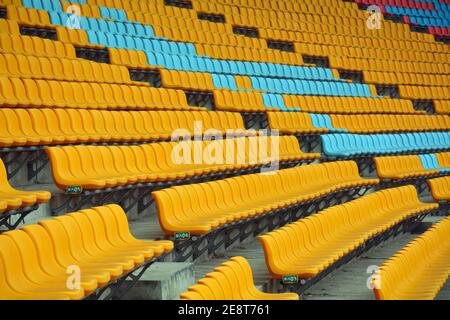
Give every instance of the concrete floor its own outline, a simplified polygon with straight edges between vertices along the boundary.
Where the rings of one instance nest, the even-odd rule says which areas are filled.
[[[367,271],[369,266],[379,266],[387,259],[403,247],[417,236],[416,234],[405,234],[390,240],[375,248],[332,273],[308,290],[303,294],[303,299],[308,300],[374,300],[373,292],[367,288],[367,282],[370,275]],[[256,239],[244,245],[241,245],[226,251],[226,255],[213,257],[203,262],[195,263],[194,268],[196,281],[201,278],[225,261],[234,256],[243,256],[247,258],[252,267],[254,275],[254,283],[261,289],[266,289],[270,282],[271,276],[266,267],[262,248]],[[147,239],[155,239],[163,237],[161,230],[155,217],[147,217],[143,220],[133,221],[130,224],[133,234],[140,238]],[[437,298],[441,300],[450,300],[450,284],[448,281],[446,285],[442,290]],[[433,223],[441,219],[437,217],[430,217],[424,221]]]

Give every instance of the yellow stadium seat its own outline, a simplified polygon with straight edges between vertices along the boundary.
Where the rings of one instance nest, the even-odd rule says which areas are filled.
[[[437,153],[436,156],[438,163],[441,168],[450,168],[450,152],[445,152],[447,153]]]
[[[255,286],[253,282],[253,276],[251,268],[246,259],[242,257],[233,257],[230,260],[215,268],[213,272],[207,274],[205,278],[199,280],[197,284],[188,288],[188,291],[181,294],[181,300],[299,300],[299,296],[294,293],[290,293],[270,294],[259,291]]]
[[[46,191],[22,191],[14,189],[9,183],[6,169],[4,165],[3,161],[0,160],[0,213],[26,207],[32,206],[49,201],[51,197],[51,193]]]
[[[435,100],[434,103],[435,111],[436,113],[445,114],[450,114],[450,101],[448,100]]]
[[[439,178],[428,180],[428,184],[431,190],[432,195],[433,197],[436,201],[440,201],[449,202],[450,200],[450,177],[443,177]]]

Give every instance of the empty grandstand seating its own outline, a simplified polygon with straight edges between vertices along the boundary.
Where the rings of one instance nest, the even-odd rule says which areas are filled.
[[[298,294],[293,293],[288,293],[272,294],[259,291],[255,286],[253,282],[253,276],[251,268],[246,259],[242,257],[233,257],[230,260],[215,268],[213,272],[207,274],[205,278],[199,280],[197,284],[189,287],[187,292],[181,294],[181,300],[299,300]]]
[[[342,205],[326,209],[319,213],[259,237],[264,249],[267,266],[274,278],[281,279],[285,276],[294,275],[301,279],[308,279],[316,277],[323,271],[362,245],[368,240],[408,218],[436,209],[439,205],[420,202],[416,190],[412,185],[398,188],[383,190]]]
[[[8,179],[7,173],[6,169],[2,160],[0,158],[0,214],[4,213],[8,213],[8,211],[16,210],[22,208],[35,206],[35,205],[46,202],[51,198],[51,193],[46,191],[21,191],[14,188],[9,184]]]
[[[433,300],[437,295],[448,279],[450,268],[449,264],[450,256],[450,240],[448,236],[450,229],[450,217],[438,222],[427,231],[411,242],[389,259],[385,261],[372,279],[373,292],[378,300]]]
[[[236,248],[240,250],[261,234],[267,267],[276,280],[289,276],[307,279],[316,278],[393,235],[439,207],[437,214],[447,214],[450,201],[450,59],[450,0],[75,0],[0,0],[0,299],[96,299],[109,287],[113,296],[131,271],[144,269],[174,248],[167,260],[197,263]],[[379,299],[434,298],[443,281],[444,245],[436,246],[449,224],[442,222],[381,267],[390,283],[374,293]],[[181,294],[181,299],[264,299],[297,300],[299,296],[292,293],[275,294],[258,291],[249,263],[238,254]],[[146,213],[144,225],[168,241],[140,241],[131,235],[124,210],[132,219]],[[69,291],[65,286],[66,266],[78,265],[83,269],[81,289]],[[36,216],[63,215],[16,230],[29,212],[38,208]],[[373,11],[366,9],[373,4],[382,9],[372,29]],[[418,271],[401,278],[411,261],[418,265]],[[279,289],[280,281],[268,279],[272,293]],[[427,262],[437,276],[428,278]],[[384,188],[412,184],[394,189]]]
[[[20,230],[12,231],[0,235],[0,255],[1,299],[26,299],[75,300],[84,298],[110,282],[124,276],[131,271],[147,262],[172,250],[174,244],[169,241],[145,241],[135,239],[130,232],[125,214],[121,208],[115,205],[110,205],[77,212],[24,227]],[[67,287],[67,273],[69,266],[79,266],[81,279],[80,288],[71,289]]]
[[[202,235],[230,222],[243,220],[267,213],[273,210],[308,201],[339,190],[377,184],[379,180],[361,178],[356,163],[351,161],[319,164],[282,170],[272,174],[254,174],[213,182],[194,185],[173,187],[152,193],[157,205],[160,225],[166,234],[172,235],[178,232],[189,232],[193,235]]]
[[[53,177],[56,185],[64,190],[70,186],[80,186],[84,189],[101,189],[130,184],[182,180],[190,177],[260,166],[275,161],[279,162],[309,160],[320,158],[320,154],[313,154],[303,153],[296,137],[260,137],[231,139],[227,140],[170,142],[137,146],[92,146],[56,147],[45,149],[51,161]],[[268,152],[257,154],[258,150],[266,150]]]

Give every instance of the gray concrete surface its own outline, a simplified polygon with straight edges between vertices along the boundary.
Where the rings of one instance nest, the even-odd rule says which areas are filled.
[[[123,299],[134,300],[175,300],[179,299],[179,294],[186,291],[188,287],[195,283],[193,264],[188,263],[158,262],[149,267],[149,268],[135,286],[128,292],[124,295]]]

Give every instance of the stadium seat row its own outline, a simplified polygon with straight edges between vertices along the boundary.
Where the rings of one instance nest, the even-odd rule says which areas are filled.
[[[448,130],[450,127],[450,118],[443,115],[430,116],[426,115],[384,115],[378,114],[376,115],[330,115],[331,122],[333,127],[346,129],[351,133],[369,133],[392,132],[425,131],[429,131]]]
[[[256,90],[271,93],[283,94],[304,95],[333,96],[367,97],[372,97],[373,95],[369,86],[365,84],[358,84],[336,81],[324,81],[302,80],[292,80],[288,79],[286,80],[258,77],[252,77],[252,87]]]
[[[109,59],[111,64],[116,65],[120,65],[128,67],[130,69],[156,69],[148,64],[146,55],[144,51],[136,50],[128,50],[124,49],[108,48]],[[162,68],[161,72],[164,70]]]
[[[429,131],[448,130],[450,127],[450,120],[446,115],[439,116],[417,115],[383,115],[379,114],[363,115],[339,115],[333,114],[329,115],[323,114],[313,114],[294,112],[267,112],[270,129],[278,129],[280,132],[290,134],[313,133],[329,132],[370,133],[397,132]]]
[[[266,213],[320,197],[339,190],[377,184],[379,179],[365,179],[360,176],[356,163],[351,161],[342,161],[304,166],[281,170],[273,174],[255,174],[243,176],[212,182],[193,185],[173,187],[152,193],[157,206],[160,225],[166,234],[172,235],[178,232],[188,232],[192,235],[199,235],[206,234],[226,224],[255,217]]]
[[[401,98],[410,99],[422,100],[426,100],[441,99],[446,100],[450,99],[450,86],[437,86],[433,87],[429,86],[425,87],[426,86],[413,86],[399,85],[399,93]]]
[[[0,73],[9,77],[56,80],[88,82],[111,83],[122,84],[147,85],[147,83],[141,82],[133,82],[130,78],[130,73],[126,67],[94,62],[82,59],[71,59],[55,57],[41,57],[37,56],[7,53],[0,53]]]
[[[337,97],[315,96],[306,96],[284,95],[283,96],[284,103],[287,108],[297,108],[305,112],[320,113],[354,114],[375,113],[388,114],[392,113],[399,114],[415,114],[421,112],[415,110],[411,100],[370,98],[362,97]]]
[[[2,299],[61,300],[78,300],[87,296],[96,290],[119,278],[148,261],[172,250],[174,244],[170,241],[155,241],[137,240],[130,233],[126,216],[122,209],[115,205],[111,205],[77,212],[53,219],[42,221],[38,224],[25,226],[21,230],[11,231],[0,235],[0,287]],[[80,288],[68,288],[68,274],[72,272],[71,266],[79,266]]]
[[[319,213],[261,236],[259,238],[264,250],[267,267],[275,279],[281,279],[285,276],[296,276],[300,279],[309,279],[315,277],[341,259],[363,245],[367,241],[398,224],[408,218],[437,209],[438,205],[434,203],[424,203],[420,201],[416,190],[414,186],[403,187],[376,192],[345,204],[326,209]]]
[[[366,83],[371,83],[385,85],[393,85],[397,84],[404,85],[420,85],[425,86],[429,85],[434,86],[432,85],[450,86],[450,76],[447,74],[441,74],[437,75],[427,74],[405,73],[392,73],[382,72],[364,71],[364,79]]]
[[[0,147],[8,147],[30,145],[66,144],[75,143],[98,142],[123,142],[161,140],[169,140],[178,136],[200,136],[205,132],[235,135],[253,134],[245,130],[242,117],[236,113],[196,111],[115,111],[88,110],[76,109],[17,109],[0,108],[0,121],[6,125],[0,126]]]
[[[40,38],[41,37],[26,36],[15,34],[0,33],[0,52],[18,54],[24,54],[38,56],[65,58],[76,58],[75,48],[71,44]]]
[[[103,109],[139,109],[170,110],[202,110],[203,108],[192,107],[188,105],[187,98],[183,91],[170,89],[154,88],[143,86],[112,84],[103,83],[59,81],[51,80],[39,80],[15,78],[9,78],[0,76],[0,106],[7,107],[15,107],[17,106],[38,108],[43,107],[62,108]]]
[[[198,281],[195,285],[189,287],[187,292],[182,293],[180,296],[181,300],[298,300],[299,296],[294,293],[288,293],[272,294],[259,291],[255,286],[253,280],[253,275],[251,267],[246,259],[242,257],[233,257],[230,260],[215,268],[213,272],[209,273],[203,278]]]
[[[0,215],[9,211],[32,206],[42,203],[47,202],[51,197],[51,193],[46,191],[21,191],[14,188],[9,184],[8,179],[7,171],[4,164],[0,158]]]
[[[394,134],[362,135],[352,134],[330,134],[321,136],[322,145],[324,154],[330,157],[344,158],[351,157],[375,155],[385,155],[402,153],[423,152],[428,152],[449,150],[450,132],[434,132],[416,133]]]
[[[450,240],[448,236],[450,229],[450,217],[438,222],[427,231],[415,239],[382,264],[376,275],[372,280],[372,284],[375,296],[379,300],[432,300],[436,297],[447,281],[450,271],[449,261],[450,259]]]
[[[173,70],[161,69],[160,71],[161,79],[163,87],[167,88],[182,89],[192,90],[196,91],[197,90],[202,91],[211,90],[215,89],[212,76],[210,73],[198,72],[189,72]]]
[[[442,53],[442,50],[437,52],[417,51],[413,51],[421,49],[416,48],[409,48],[411,49],[401,48],[393,49],[393,47],[398,47],[398,43],[402,43],[401,41],[389,42],[391,45],[379,44],[386,47],[376,47],[374,48],[370,46],[362,48],[354,47],[353,43],[346,46],[338,46],[328,45],[324,38],[321,44],[310,44],[309,41],[304,41],[300,43],[295,43],[295,51],[305,55],[330,56],[334,58],[342,57],[346,59],[358,59],[364,63],[364,59],[369,59],[370,62],[374,61],[379,64],[388,60],[397,63],[390,66],[390,69],[395,69],[401,62],[412,63],[425,63],[430,61],[429,58],[434,59],[443,64],[447,64],[448,54]],[[347,61],[338,60],[340,64],[345,63],[346,68],[349,64]],[[373,66],[378,71],[385,71],[381,67]],[[359,39],[364,42],[363,38]],[[413,70],[408,71],[413,73]],[[373,70],[369,68],[368,70]]]
[[[227,111],[248,112],[263,112],[272,110],[276,110],[279,108],[273,107],[274,108],[265,107],[262,95],[259,93],[254,91],[250,92],[241,91],[221,90],[215,90],[213,91],[215,106],[217,110]]]
[[[382,60],[373,59],[357,58],[338,56],[329,56],[329,63],[331,68],[355,71],[369,71],[392,72],[410,73],[437,74],[450,74],[450,64],[437,64],[430,62],[411,62],[395,61],[386,59]]]
[[[51,28],[52,26],[48,13],[45,11],[32,8],[18,7],[14,5],[6,5],[7,13],[7,19],[17,21],[21,25],[34,27]]]
[[[209,141],[198,141],[166,142],[135,146],[86,146],[54,147],[45,149],[50,158],[53,177],[56,185],[64,191],[71,186],[80,186],[84,189],[102,189],[132,184],[182,180],[197,176],[256,167],[274,162],[285,162],[318,159],[320,154],[302,153],[298,140],[294,136],[272,137],[261,136],[248,138],[224,139]]]
[[[437,153],[439,154],[415,155],[380,157],[375,157],[374,160],[378,176],[381,179],[390,179],[397,180],[422,177],[431,176],[450,171],[450,153]]]
[[[288,112],[284,113],[278,112],[268,112],[267,115],[270,130],[278,130],[284,134],[299,134],[312,133],[316,134],[327,133],[330,131],[331,126],[327,127],[316,127],[314,121],[313,123],[313,118],[310,114],[301,112]]]
[[[232,90],[238,90],[238,79],[244,76],[235,76],[223,74],[209,73],[185,72],[187,71],[165,70],[163,69],[160,71],[163,84],[167,84],[167,87],[182,88],[186,88],[188,89],[192,87],[196,88],[202,81],[206,81],[204,89],[210,90],[214,88],[226,88]],[[298,69],[296,74],[290,74],[287,72],[283,72],[283,65],[278,65],[275,67],[280,69],[280,76],[283,75],[291,79],[306,79],[334,81],[339,80],[334,77],[332,70],[320,68],[312,68],[304,67]],[[271,91],[276,89],[258,89],[258,86],[269,86],[274,83],[274,79],[259,77],[248,77],[249,81],[248,86],[257,90]],[[286,82],[281,84],[277,82],[279,86],[287,85],[294,90],[295,84],[298,82],[290,83]],[[280,78],[278,81],[289,81]],[[280,87],[275,90],[280,90]]]

